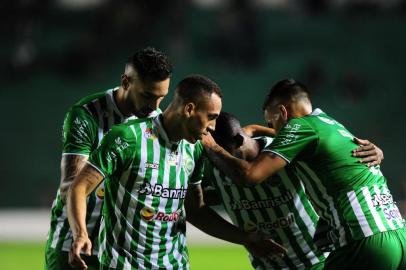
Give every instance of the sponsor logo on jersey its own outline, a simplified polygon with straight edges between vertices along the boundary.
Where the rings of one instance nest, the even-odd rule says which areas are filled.
[[[248,210],[263,209],[277,207],[283,204],[285,204],[292,200],[293,200],[293,194],[289,191],[286,192],[286,193],[278,197],[263,199],[265,200],[249,200],[245,199],[241,200],[234,200],[230,201],[230,206],[232,210]]]
[[[159,169],[159,164],[157,163],[147,163],[146,161],[145,166],[145,168],[148,169],[148,168],[151,169]]]
[[[99,199],[103,199],[105,194],[105,191],[103,187],[101,187],[96,190],[96,195]]]
[[[393,205],[393,207],[384,207],[383,210],[386,219],[389,220],[395,219],[399,219],[403,220],[403,219],[396,205]]]
[[[181,215],[181,209],[179,209],[176,211],[172,213],[167,214],[163,212],[158,211],[160,212],[155,213],[154,209],[151,208],[146,206],[142,210],[141,208],[140,214],[143,220],[148,221],[155,220],[168,222],[166,221],[177,221],[180,219]]]
[[[146,221],[149,221],[154,217],[155,213],[154,209],[147,207],[145,207],[141,209],[140,214],[142,218]]]
[[[140,186],[140,188],[138,192],[141,194],[150,195],[157,197],[167,198],[172,199],[184,199],[186,196],[187,189],[183,187],[176,189],[165,188],[164,186],[159,184],[153,185],[149,183],[145,183]]]
[[[383,193],[381,194],[377,194],[373,195],[371,199],[373,204],[373,206],[378,207],[378,206],[382,206],[394,203],[392,195],[389,193]]]
[[[154,129],[150,128],[146,128],[145,133],[144,131],[144,135],[146,139],[155,140],[157,137],[154,131]]]
[[[249,220],[250,221],[246,221],[243,226],[244,231],[249,232],[256,232],[258,230],[257,226],[254,222]]]
[[[295,222],[295,219],[293,213],[288,213],[288,215],[284,217],[281,217],[276,220],[272,221],[261,221],[256,223],[250,220],[245,222],[243,226],[244,230],[247,232],[255,232],[259,230],[262,231],[270,231],[275,230],[280,228],[284,228],[288,227]]]

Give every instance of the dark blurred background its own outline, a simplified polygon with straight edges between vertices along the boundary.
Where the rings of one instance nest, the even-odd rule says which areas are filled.
[[[193,73],[201,73],[215,80],[222,88],[225,95],[223,108],[239,117],[243,124],[263,123],[261,107],[266,93],[277,80],[293,77],[308,85],[313,97],[315,107],[319,107],[342,123],[357,136],[371,140],[384,150],[385,158],[382,169],[397,200],[405,198],[406,172],[406,159],[403,146],[406,129],[404,120],[406,95],[404,82],[406,57],[406,3],[398,0],[331,1],[315,0],[239,0],[219,1],[213,0],[173,1],[139,0],[135,1],[83,0],[36,1],[32,0],[2,0],[0,4],[0,106],[2,119],[0,136],[0,207],[50,207],[59,183],[61,148],[61,131],[64,114],[73,103],[89,94],[109,89],[119,84],[127,56],[140,47],[153,46],[167,53],[171,58],[175,68],[170,90],[171,94],[164,100],[162,109],[169,103],[176,83],[184,76]]]

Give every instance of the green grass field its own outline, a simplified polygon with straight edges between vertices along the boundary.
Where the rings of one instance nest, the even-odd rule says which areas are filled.
[[[203,246],[189,245],[189,252],[192,270],[205,270],[209,269],[216,270],[240,270],[251,269],[247,256],[246,251],[241,247],[233,245],[231,246]],[[43,269],[44,248],[44,244],[26,243],[0,243],[0,254],[1,270],[32,270]]]

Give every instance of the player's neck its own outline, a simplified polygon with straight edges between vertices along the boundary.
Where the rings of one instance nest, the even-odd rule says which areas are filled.
[[[117,91],[113,91],[113,96],[118,109],[123,116],[128,117],[132,115],[131,107],[125,94],[125,91],[120,87]]]
[[[177,142],[183,138],[182,131],[181,121],[179,121],[179,117],[176,113],[175,111],[171,110],[169,106],[162,114],[160,119],[164,129],[167,135],[169,140],[173,142]]]

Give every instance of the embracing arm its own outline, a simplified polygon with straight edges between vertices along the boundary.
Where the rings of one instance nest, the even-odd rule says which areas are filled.
[[[83,167],[86,163],[88,157],[83,155],[74,155],[70,154],[66,155],[67,154],[63,155],[62,154],[61,165],[61,170],[60,191],[60,195],[62,199],[63,202],[66,202],[66,199],[68,191],[73,181]]]
[[[263,152],[256,158],[250,162],[234,157],[224,149],[217,144],[215,142],[211,135],[204,135],[202,142],[205,147],[207,155],[214,165],[222,171],[234,181],[238,184],[243,185],[257,184],[262,182],[286,166],[288,164],[284,159],[277,155],[269,152]]]
[[[276,134],[275,129],[266,127],[261,125],[253,124],[245,126],[241,129],[250,137],[267,136],[273,137],[277,135]]]
[[[360,162],[365,163],[367,163],[368,167],[377,166],[375,165],[380,165],[384,158],[384,155],[382,150],[378,147],[369,141],[368,140],[360,139],[356,137],[354,137],[354,142],[360,146],[357,149],[353,150],[353,156],[355,157],[359,157],[361,158]]]
[[[248,250],[257,256],[261,257],[268,256],[275,254],[282,256],[287,252],[285,248],[272,240],[271,238],[259,233],[248,233],[233,225],[225,220],[209,207],[204,202],[202,189],[200,185],[195,185],[190,189],[188,190],[185,203],[185,207],[187,214],[187,221],[204,232],[214,237],[237,244],[240,244],[246,246]]]
[[[87,209],[86,198],[104,178],[102,174],[89,164],[86,164],[72,183],[67,196],[67,204],[68,218],[74,241],[69,256],[69,260],[72,265],[78,266],[83,269],[88,269],[85,263],[81,258],[79,253],[83,250],[87,255],[91,255],[91,242],[88,236],[86,226],[86,213]]]

